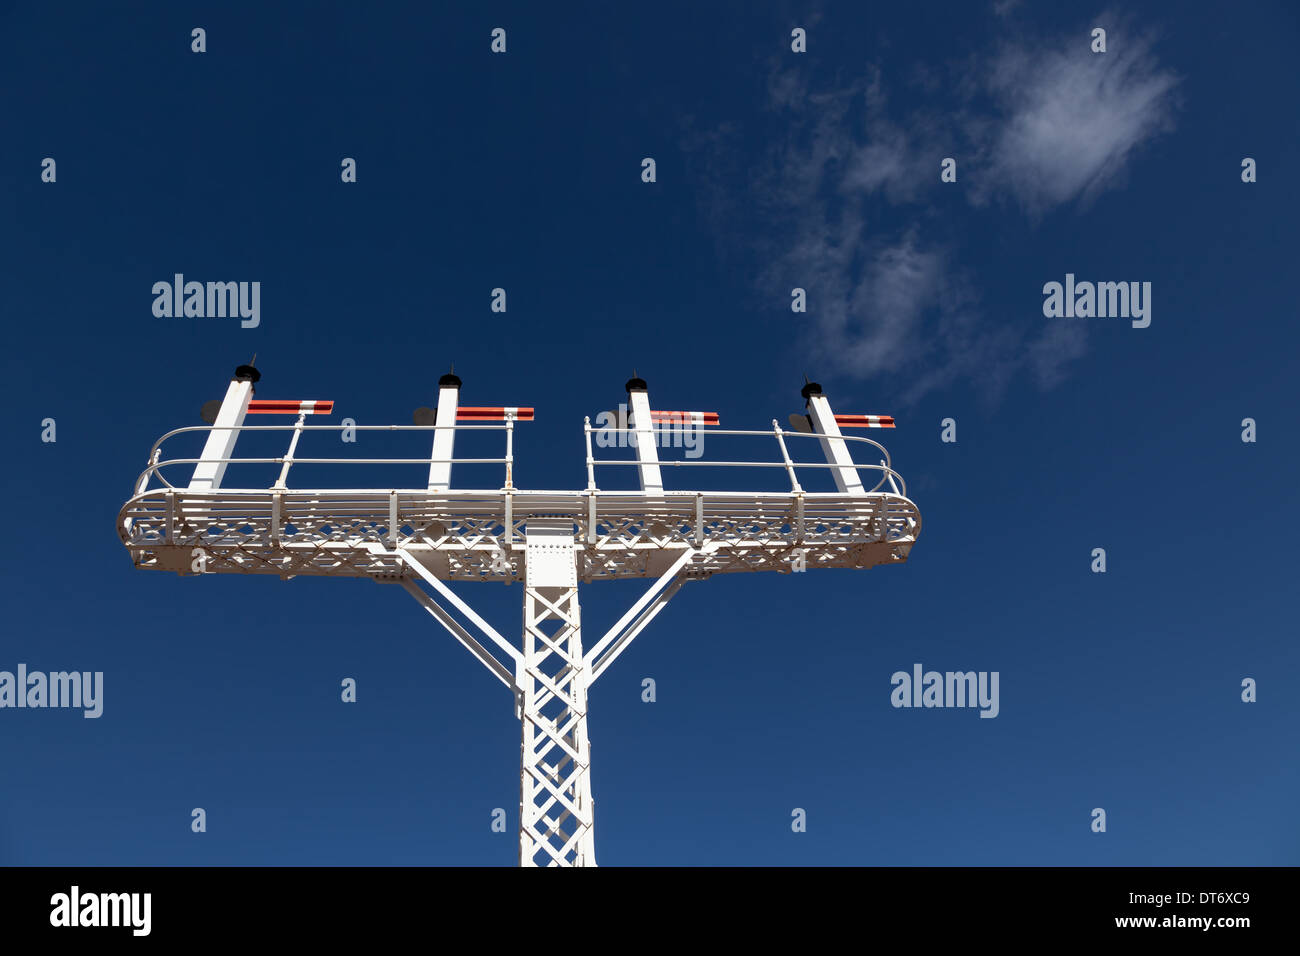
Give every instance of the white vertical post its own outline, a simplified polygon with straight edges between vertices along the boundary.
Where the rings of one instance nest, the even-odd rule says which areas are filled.
[[[635,377],[626,383],[634,432],[633,436],[638,458],[638,471],[643,492],[660,495],[663,490],[661,472],[657,455],[656,434],[652,418],[646,381]]]
[[[775,418],[772,421],[774,432],[778,442],[792,487],[792,491],[797,494],[802,493],[802,489],[797,479],[793,464],[784,441],[783,432]]]
[[[586,460],[588,480],[587,491],[593,491],[597,490],[594,475],[594,459],[593,455],[590,416],[584,416],[584,430],[587,458]]]
[[[287,490],[287,476],[292,465],[297,446],[305,424],[305,412],[298,417],[283,464],[281,474],[272,489]]]
[[[189,490],[214,490],[220,487],[227,465],[222,459],[232,458],[237,437],[252,397],[255,383],[260,379],[260,374],[252,365],[244,365],[237,368],[214,422],[189,485]]]
[[[451,465],[454,449],[455,428],[458,405],[458,394],[462,381],[450,372],[439,379],[439,394],[435,422],[438,427],[434,435],[428,484],[429,491],[448,491],[450,486]]]
[[[864,495],[865,491],[828,400],[823,393],[819,384],[810,382],[803,387],[801,394],[805,397],[813,430],[817,434],[828,464],[836,466],[830,469],[838,490],[843,494]]]
[[[509,490],[513,489],[512,477],[513,459],[513,426],[517,416],[517,410],[510,408],[505,408],[506,430],[505,481],[504,489]],[[507,523],[507,540],[510,540],[509,527]]]

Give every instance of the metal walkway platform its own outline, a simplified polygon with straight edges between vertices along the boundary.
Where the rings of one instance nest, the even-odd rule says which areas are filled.
[[[578,580],[658,576],[686,550],[703,549],[687,572],[696,579],[719,573],[791,570],[792,555],[800,549],[807,568],[866,568],[905,561],[920,530],[920,512],[908,498],[891,492],[849,496],[835,494],[667,493],[660,495],[615,492],[487,491],[432,493],[422,489],[393,491],[222,489],[217,492],[163,489],[136,495],[122,507],[117,528],[137,567],[191,574],[195,547],[207,552],[206,572],[371,577],[404,576],[412,572],[395,552],[404,549],[441,580],[507,582],[524,578],[525,532],[530,520],[562,518],[571,523]]]

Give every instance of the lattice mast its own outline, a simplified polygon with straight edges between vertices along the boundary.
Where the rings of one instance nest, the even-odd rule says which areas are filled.
[[[521,720],[519,865],[595,865],[588,690],[686,582],[722,573],[864,567],[905,562],[920,530],[920,516],[884,447],[869,439],[844,436],[840,427],[893,428],[889,416],[835,414],[818,384],[804,381],[805,415],[790,415],[793,430],[721,431],[716,413],[654,411],[643,378],[627,381],[628,411],[598,429],[584,421],[588,486],[580,491],[528,491],[513,487],[513,430],[516,422],[533,420],[533,408],[460,406],[461,379],[450,373],[440,379],[437,409],[418,409],[414,426],[345,426],[360,431],[433,431],[429,459],[303,458],[296,451],[305,432],[343,430],[343,425],[306,425],[306,416],[331,413],[331,401],[258,401],[252,397],[261,373],[251,365],[239,366],[222,400],[204,407],[209,426],[174,429],[156,442],[135,493],[119,513],[119,533],[138,567],[177,571],[368,577],[401,585],[514,695],[516,716]],[[287,482],[293,465],[345,464],[428,464],[426,488],[292,489]],[[708,427],[717,435],[775,438],[781,461],[660,460],[657,448],[675,429]],[[789,492],[665,491],[662,468],[689,466],[783,468],[791,485]],[[629,577],[653,579],[643,596],[588,649],[583,646],[579,585]],[[518,647],[503,637],[448,585],[457,581],[523,582],[523,635]],[[506,453],[502,459],[455,458],[456,434],[479,429],[505,431]],[[242,431],[289,431],[289,449],[278,458],[234,458],[235,443]],[[503,464],[505,483],[495,489],[452,489],[454,464]],[[226,487],[228,465],[280,464],[279,478],[268,488]],[[162,443],[187,431],[208,433],[199,459],[162,459]],[[606,492],[596,485],[596,467],[636,466],[640,489]],[[592,434],[635,448],[635,460],[596,460]],[[798,480],[799,469],[830,469],[836,492],[806,492]],[[798,461],[789,455],[788,439],[816,437],[825,463]],[[246,414],[295,414],[294,425],[244,425]],[[878,464],[855,464],[851,442],[864,443],[882,454]],[[162,473],[166,466],[194,466],[188,485],[176,488]],[[868,489],[863,469],[879,477]]]

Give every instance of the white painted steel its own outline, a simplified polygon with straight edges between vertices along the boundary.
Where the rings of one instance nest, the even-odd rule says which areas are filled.
[[[297,420],[295,428],[284,461],[280,475],[273,488],[278,489],[285,489],[289,471],[292,465],[294,455],[306,420],[304,415],[313,413],[305,408]],[[314,405],[314,403],[304,402],[303,405]]]
[[[581,615],[575,569],[574,528],[569,520],[540,518],[529,522],[525,534],[527,568],[524,599],[523,659],[519,674],[519,710],[521,717],[520,866],[595,866],[589,742],[587,730],[587,695],[590,678],[581,640]]]
[[[633,387],[628,393],[635,447],[642,490],[648,493],[661,493],[663,488],[656,443],[657,430],[653,421],[647,390]]]
[[[455,436],[459,388],[453,385],[440,387],[435,423],[437,429],[434,434],[428,482],[428,490],[433,491],[445,491],[449,489]]]
[[[846,494],[859,495],[864,494],[864,488],[828,400],[824,394],[814,393],[808,397],[808,410],[814,433],[820,436],[820,443],[828,463],[834,466],[832,476],[839,491]]]
[[[219,488],[225,473],[228,461],[231,457],[253,393],[254,382],[250,381],[232,380],[210,431],[200,459],[196,462],[189,488],[193,490],[209,490]]]
[[[593,458],[590,419],[583,420],[588,484],[584,490],[522,490],[513,487],[513,415],[503,425],[455,424],[458,389],[441,388],[436,426],[309,426],[243,426],[252,383],[232,382],[214,426],[175,429],[158,440],[118,520],[119,534],[137,567],[191,574],[192,548],[204,548],[209,573],[348,576],[398,582],[512,693],[520,726],[520,865],[594,865],[594,815],[587,716],[587,691],[687,582],[718,574],[763,571],[790,573],[797,548],[803,568],[861,568],[905,563],[921,529],[921,517],[883,446],[870,439],[841,435],[825,396],[813,394],[809,406],[814,432],[710,430],[709,434],[775,439],[778,461],[659,461],[655,438],[676,423],[653,424],[646,391],[631,391],[633,428],[612,430],[636,435],[637,461],[603,461]],[[435,431],[429,459],[303,458],[295,453],[305,432],[342,430]],[[428,488],[288,488],[289,466],[340,464],[429,464]],[[791,484],[790,492],[663,490],[662,465],[784,469]],[[590,649],[584,652],[578,591],[585,582],[628,578],[652,578],[652,585]],[[457,581],[524,582],[521,647],[511,644],[449,587]],[[243,430],[288,430],[292,435],[286,456],[270,459],[235,458],[235,437]],[[456,430],[506,430],[506,457],[499,459],[453,459]],[[450,489],[452,463],[504,464],[505,485],[495,489]],[[277,463],[284,467],[272,488],[221,488],[228,464]],[[595,468],[633,465],[640,471],[642,491],[600,491]],[[175,435],[208,431],[201,459],[164,459],[161,445]],[[838,492],[804,493],[796,473],[801,469],[831,469]],[[813,464],[792,459],[786,440],[817,437],[828,460]],[[190,486],[178,489],[165,479],[165,467],[196,464]],[[848,450],[862,442],[881,452],[880,464],[855,464]],[[867,491],[859,469],[880,475]]]

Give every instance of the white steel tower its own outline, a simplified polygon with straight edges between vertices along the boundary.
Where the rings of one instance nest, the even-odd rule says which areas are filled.
[[[535,416],[526,406],[468,407],[458,404],[462,381],[452,373],[440,378],[437,410],[419,409],[414,426],[307,425],[307,415],[332,413],[332,401],[255,401],[256,368],[239,366],[223,400],[204,408],[209,425],[174,429],[159,438],[118,520],[119,534],[137,567],[192,573],[352,576],[399,583],[512,693],[521,724],[519,861],[521,865],[595,865],[590,747],[587,718],[588,690],[685,583],[724,573],[871,567],[905,562],[920,531],[920,515],[882,444],[842,434],[841,427],[894,428],[890,416],[835,414],[818,384],[803,385],[807,414],[791,415],[792,430],[724,431],[714,413],[653,410],[644,379],[628,381],[627,413],[585,424],[587,486],[573,491],[522,490],[513,484],[513,428]],[[429,458],[300,457],[297,446],[305,432],[346,430],[433,432]],[[289,487],[288,476],[294,465],[399,465],[428,465],[427,487]],[[791,487],[777,492],[667,490],[662,477],[665,467],[780,468]],[[779,458],[765,461],[667,460],[657,454],[685,429],[707,428],[711,434],[770,440]],[[583,641],[579,585],[624,578],[649,578],[648,589],[615,624],[587,646]],[[453,591],[450,582],[523,583],[523,636],[516,647]],[[505,432],[504,458],[454,458],[456,434],[485,429]],[[243,432],[287,431],[288,450],[275,458],[236,458],[235,442]],[[505,482],[497,488],[453,489],[452,470],[456,464],[503,465]],[[279,464],[279,478],[268,487],[228,486],[228,468]],[[635,466],[640,490],[600,490],[596,467]],[[163,442],[194,431],[208,435],[199,458],[162,458]],[[829,469],[835,491],[804,491],[798,474],[811,469]],[[788,440],[814,438],[824,460],[812,463],[790,456]],[[595,445],[634,447],[635,460],[598,460],[593,453]],[[297,414],[293,425],[245,425],[247,414]],[[881,457],[874,463],[856,463],[849,449],[855,445]],[[190,471],[187,485],[174,485],[162,472]]]

